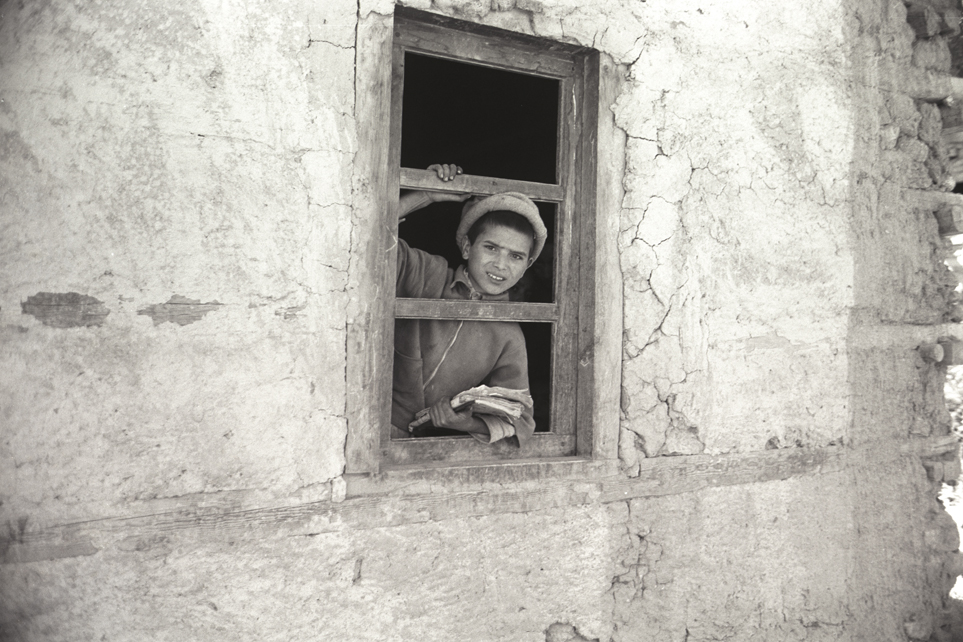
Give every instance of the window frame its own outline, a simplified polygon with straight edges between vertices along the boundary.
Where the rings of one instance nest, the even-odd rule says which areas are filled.
[[[375,426],[362,426],[364,435],[349,434],[347,472],[376,472],[380,469],[448,465],[470,465],[518,459],[554,460],[599,458],[594,448],[593,417],[595,318],[595,206],[599,76],[599,56],[595,50],[550,41],[397,6],[390,44],[391,75],[389,141],[385,179],[387,208],[383,228],[387,234],[380,292],[385,293],[384,318],[375,336],[383,337],[377,351],[383,360],[374,369],[373,391],[383,392],[376,401]],[[552,323],[551,433],[535,433],[531,445],[521,450],[510,443],[482,444],[469,437],[390,439],[390,407],[394,322],[397,318],[421,318],[531,321]],[[427,169],[400,168],[404,51],[557,79],[560,85],[555,185],[482,176],[463,175],[448,183],[439,183]],[[536,200],[555,203],[556,236],[553,303],[506,303],[409,299],[397,299],[393,296],[396,263],[398,194],[402,188],[485,194],[517,190]]]

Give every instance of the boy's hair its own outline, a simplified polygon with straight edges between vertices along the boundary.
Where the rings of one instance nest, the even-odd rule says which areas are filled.
[[[531,239],[532,243],[529,250],[530,255],[535,244],[535,231],[530,221],[525,217],[515,212],[506,210],[495,210],[484,214],[470,226],[466,236],[473,245],[478,237],[483,231],[499,226],[507,227],[525,235]]]

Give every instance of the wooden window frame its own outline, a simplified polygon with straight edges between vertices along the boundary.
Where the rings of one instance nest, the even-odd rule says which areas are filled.
[[[451,19],[434,14],[398,7],[395,14],[391,53],[390,132],[384,176],[385,193],[383,270],[377,291],[388,294],[376,336],[382,337],[375,351],[378,363],[369,362],[374,379],[371,394],[379,395],[369,416],[377,425],[349,426],[347,472],[371,472],[394,468],[482,464],[524,459],[544,461],[599,458],[593,428],[595,309],[595,241],[599,57],[597,51]],[[511,443],[482,444],[469,437],[390,439],[391,384],[394,320],[400,318],[507,320],[553,324],[551,432],[534,434],[531,445],[521,449]],[[548,184],[480,176],[464,175],[442,185],[426,170],[400,167],[404,51],[557,79],[560,84],[556,184]],[[393,298],[397,242],[398,195],[401,189],[412,189],[489,194],[505,191],[520,191],[534,200],[555,203],[555,230],[554,303],[505,303]]]

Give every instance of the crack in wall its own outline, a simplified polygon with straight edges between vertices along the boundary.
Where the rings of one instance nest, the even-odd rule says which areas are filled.
[[[545,642],[599,642],[598,638],[589,639],[581,635],[575,626],[566,623],[556,622],[549,626],[545,632]]]

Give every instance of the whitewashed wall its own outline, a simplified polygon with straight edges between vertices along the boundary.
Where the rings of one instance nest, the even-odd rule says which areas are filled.
[[[8,533],[0,547],[0,638],[18,640],[108,639],[611,640],[897,639],[933,631],[954,570],[955,528],[940,509],[920,460],[946,431],[938,368],[921,360],[915,346],[941,334],[947,300],[935,220],[916,192],[940,186],[939,113],[924,71],[945,74],[942,36],[915,43],[902,3],[887,0],[568,2],[529,0],[406,1],[406,6],[599,49],[603,64],[599,184],[611,198],[599,214],[600,342],[622,348],[609,376],[620,398],[619,475],[608,479],[540,479],[506,500],[511,487],[485,487],[469,500],[430,484],[402,496],[345,498],[347,325],[352,322],[367,177],[360,173],[357,64],[360,34],[389,34],[392,2],[26,2],[0,5],[0,520]],[[675,490],[645,486],[667,462],[682,462]]]

